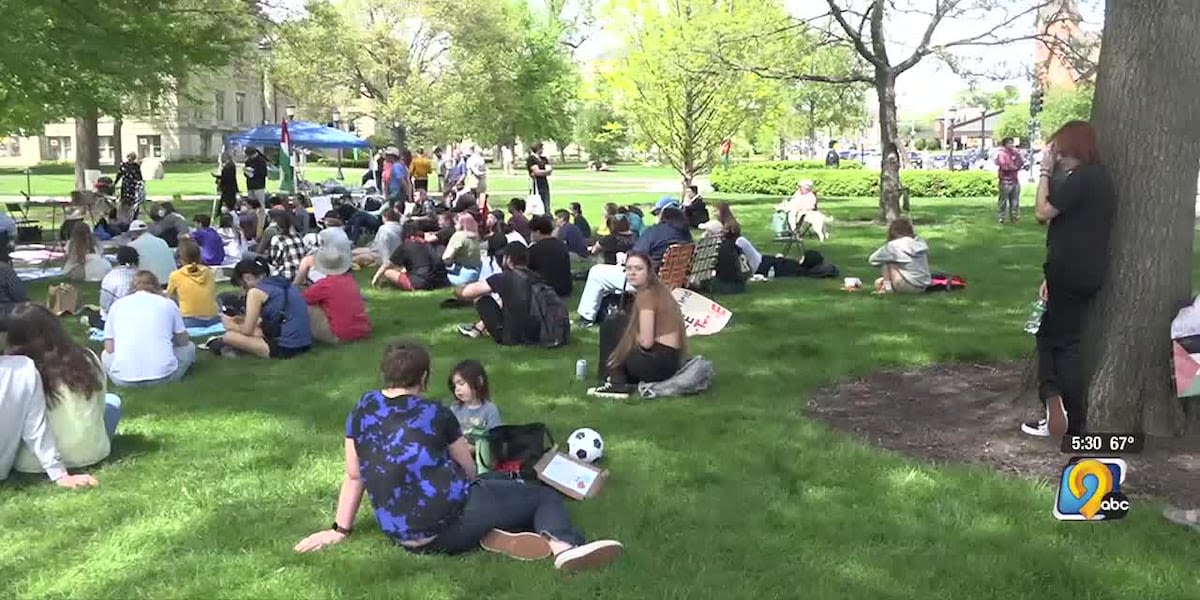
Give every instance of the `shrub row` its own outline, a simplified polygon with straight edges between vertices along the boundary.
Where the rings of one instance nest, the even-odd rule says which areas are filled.
[[[833,197],[866,197],[878,195],[880,174],[874,170],[859,169],[855,170],[839,169],[781,170],[744,165],[725,169],[717,169],[712,173],[711,180],[714,190],[726,193],[742,193],[775,196],[787,196],[793,193],[801,180],[812,180],[819,195]],[[913,197],[984,197],[993,195],[997,189],[996,174],[985,171],[901,170],[901,183]]]
[[[762,162],[744,163],[736,165],[737,168],[744,167],[764,168],[779,171],[826,169],[826,167],[823,159],[815,160],[806,160],[780,161],[768,161]],[[851,159],[844,159],[839,162],[839,169],[863,169],[863,163],[859,161]]]

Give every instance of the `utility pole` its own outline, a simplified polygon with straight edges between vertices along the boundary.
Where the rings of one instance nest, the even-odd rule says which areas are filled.
[[[1034,142],[1039,134],[1040,123],[1037,117],[1043,109],[1043,92],[1039,85],[1035,84],[1030,100],[1030,120],[1029,135],[1030,161],[1029,182],[1033,184],[1036,180],[1034,173],[1037,169],[1032,163],[1034,159]]]

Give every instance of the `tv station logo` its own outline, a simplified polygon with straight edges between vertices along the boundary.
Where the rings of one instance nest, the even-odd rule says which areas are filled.
[[[1126,461],[1116,458],[1078,457],[1073,459],[1063,468],[1053,513],[1057,519],[1065,521],[1104,521],[1121,519],[1127,514],[1131,503],[1122,491],[1128,469]]]

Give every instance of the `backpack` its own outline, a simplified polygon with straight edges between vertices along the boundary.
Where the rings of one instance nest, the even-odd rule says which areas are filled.
[[[486,433],[489,450],[490,468],[494,471],[507,473],[514,478],[519,478],[529,482],[538,481],[534,467],[541,458],[555,446],[554,439],[543,422],[517,425],[501,425],[493,428]]]
[[[568,345],[570,341],[570,318],[569,313],[565,305],[554,289],[539,279],[535,278],[530,281],[531,289],[531,299],[530,303],[531,315],[538,327],[537,345],[547,348],[555,348]]]

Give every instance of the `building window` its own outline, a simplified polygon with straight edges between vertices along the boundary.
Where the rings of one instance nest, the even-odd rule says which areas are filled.
[[[74,156],[72,150],[72,138],[63,136],[61,137],[43,137],[44,142],[42,155],[43,160],[62,161],[73,160]]]
[[[162,157],[161,135],[147,135],[145,136],[137,136],[138,153],[140,157],[144,158],[152,156],[158,158]]]
[[[193,105],[192,114],[193,121],[198,122],[203,121],[204,117],[204,107],[199,104]]]
[[[18,157],[21,155],[20,142],[19,137],[0,137],[0,158]]]
[[[210,157],[212,152],[213,137],[213,133],[208,131],[202,131],[200,134],[200,153],[201,157],[206,158]]]
[[[99,159],[102,163],[106,162],[110,164],[117,164],[114,159],[113,136],[99,136]]]
[[[215,119],[220,122],[225,120],[225,94],[222,90],[214,93],[215,104],[214,109]]]
[[[235,105],[236,121],[239,125],[245,123],[245,105],[246,93],[235,93]]]

